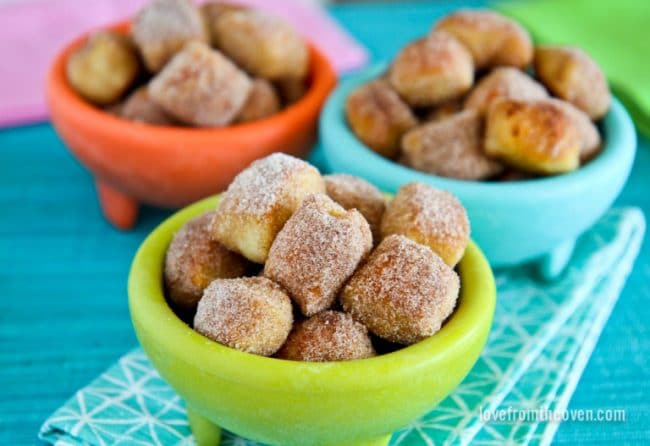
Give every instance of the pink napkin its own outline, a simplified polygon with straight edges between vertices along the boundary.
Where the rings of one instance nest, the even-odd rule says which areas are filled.
[[[48,66],[55,55],[66,43],[82,32],[132,16],[149,0],[94,0],[90,3],[77,0],[27,0],[0,5],[0,59],[2,63],[0,70],[0,127],[36,122],[48,118],[44,100],[44,81]],[[329,57],[339,72],[359,67],[366,61],[367,53],[360,45],[320,8],[300,0],[236,0],[236,2],[261,8],[287,19],[301,32],[321,48]]]

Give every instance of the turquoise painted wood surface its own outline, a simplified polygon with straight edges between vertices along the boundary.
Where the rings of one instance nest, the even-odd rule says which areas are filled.
[[[67,152],[48,124],[0,131],[0,445],[35,444],[37,429],[44,419],[76,390],[87,383],[136,343],[129,321],[126,298],[126,278],[131,257],[142,239],[168,212],[145,207],[136,230],[128,233],[117,232],[102,219],[94,194],[91,178]],[[650,436],[650,316],[650,243],[646,240],[634,271],[585,372],[571,403],[570,408],[626,408],[628,421],[623,424],[566,423],[561,426],[555,440],[555,444],[590,444],[594,442],[644,444]],[[377,6],[364,4],[331,7],[332,14],[369,48],[375,60],[390,58],[405,41],[426,32],[434,16],[459,6],[457,1],[444,4],[436,3],[405,3]],[[647,216],[650,211],[650,141],[641,138],[633,174],[617,203],[641,206]]]

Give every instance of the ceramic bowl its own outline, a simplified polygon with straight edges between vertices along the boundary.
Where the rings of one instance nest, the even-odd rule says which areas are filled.
[[[65,73],[66,62],[71,53],[85,42],[87,34],[74,40],[57,55],[50,69],[47,81],[47,101],[55,129],[70,150],[94,176],[102,210],[110,222],[123,229],[130,228],[136,222],[139,202],[162,207],[180,207],[224,189],[237,173],[256,159],[278,151],[304,157],[313,145],[319,112],[328,94],[336,83],[336,76],[331,64],[317,48],[311,45],[310,88],[303,98],[271,117],[253,122],[221,128],[198,128],[154,126],[121,119],[94,106],[79,96],[68,84]],[[128,21],[111,27],[115,30],[126,33],[129,27]]]
[[[417,171],[378,155],[360,142],[347,126],[344,108],[346,98],[354,88],[380,75],[385,70],[386,64],[379,64],[351,76],[334,91],[328,100],[321,116],[320,128],[326,165],[331,171],[348,173],[362,177],[384,190],[395,193],[402,184],[415,181],[424,182],[451,192],[459,198],[467,209],[472,225],[472,238],[480,245],[493,267],[510,266],[537,260],[542,275],[548,278],[556,277],[563,269],[570,257],[576,238],[595,223],[611,205],[620,192],[630,173],[636,148],[636,135],[631,119],[619,101],[614,99],[611,108],[603,120],[604,144],[603,151],[593,160],[573,173],[538,179],[508,182],[481,182],[450,179]]]
[[[412,346],[374,358],[342,362],[316,363],[289,361],[248,354],[220,345],[194,331],[174,314],[166,302],[163,292],[163,267],[165,252],[174,234],[186,221],[217,206],[218,198],[214,197],[193,205],[173,215],[150,234],[138,250],[132,265],[128,285],[130,313],[137,337],[155,368],[186,402],[191,428],[200,445],[218,446],[221,427],[241,436],[271,445],[296,446],[385,446],[392,432],[428,412],[460,383],[475,363],[486,341],[495,308],[495,284],[489,265],[476,244],[470,244],[458,268],[461,279],[461,295],[456,310],[437,334]]]

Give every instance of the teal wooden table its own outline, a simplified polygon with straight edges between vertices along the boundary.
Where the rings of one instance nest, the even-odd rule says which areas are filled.
[[[138,226],[131,232],[117,232],[101,218],[90,176],[69,154],[48,123],[0,131],[0,445],[35,444],[37,428],[47,416],[77,390],[136,344],[129,320],[126,297],[126,277],[132,255],[142,239],[168,212],[144,207]],[[595,442],[642,444],[650,438],[650,342],[650,244],[646,241],[633,273],[593,355],[571,402],[570,408],[625,408],[628,422],[620,424],[564,423],[556,435],[556,444],[590,444]],[[386,59],[395,53],[402,43],[426,31],[434,17],[458,4],[402,4],[376,7],[365,4],[331,7],[332,14],[369,48],[374,59]],[[648,216],[650,209],[650,141],[641,138],[636,163],[631,177],[618,203],[640,206]]]

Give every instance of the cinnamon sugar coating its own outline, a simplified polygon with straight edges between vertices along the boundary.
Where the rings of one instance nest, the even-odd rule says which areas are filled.
[[[586,113],[593,121],[602,118],[609,108],[611,101],[611,95],[606,78],[600,67],[589,55],[579,48],[564,46],[538,46],[535,50],[535,59],[534,63],[536,74],[554,95],[572,104]]]
[[[287,340],[275,357],[289,360],[319,362],[352,360],[371,357],[376,355],[366,327],[362,324],[356,321],[348,314],[336,311],[324,311],[304,320],[296,323]]]
[[[533,60],[533,47],[531,39],[527,31],[517,23],[495,11],[463,9],[447,15],[435,25],[433,32],[442,30],[448,32],[460,41],[471,53],[476,69],[504,65],[514,66],[520,68],[526,67]]]
[[[443,103],[460,96],[470,89],[473,82],[474,68],[471,55],[465,47],[450,34],[443,31],[436,31],[426,37],[414,41],[405,46],[396,57],[391,67],[388,77],[391,84],[405,101],[414,106],[431,106]]]
[[[209,229],[209,225],[212,220],[214,212],[208,212],[187,222],[174,236],[166,254],[164,270],[164,279],[168,296],[171,302],[183,310],[193,311],[209,283],[218,278],[233,278],[242,276],[248,271],[250,264],[246,259],[237,254],[227,250],[224,246],[212,239]]]
[[[332,174],[324,176],[327,194],[332,199],[346,209],[356,209],[362,214],[369,224],[374,240],[378,243],[380,236],[380,229],[381,221],[386,205],[386,200],[383,194],[374,186],[361,178],[345,174]]]
[[[418,170],[446,177],[468,180],[483,180],[498,174],[503,170],[501,164],[487,157],[483,149],[483,119],[475,110],[466,110],[459,113],[424,124],[413,129],[406,133],[402,139],[402,151],[406,164]]]
[[[408,183],[400,188],[397,194],[388,204],[382,222],[381,228],[382,236],[386,237],[392,234],[400,234],[426,246],[442,258],[444,262],[453,267],[462,257],[469,241],[470,227],[466,211],[456,197],[450,193],[422,183]]]
[[[286,78],[303,78],[308,74],[309,66],[309,53],[306,43],[293,27],[280,18],[256,10],[246,9],[244,10],[233,10],[222,12],[218,20],[214,23],[213,34],[215,45],[244,69],[253,75],[275,80]]]
[[[194,320],[194,327],[198,332],[215,341],[232,348],[245,352],[266,356],[273,355],[284,343],[292,327],[293,318],[291,301],[281,287],[270,280],[262,277],[249,277],[243,278],[214,280],[205,290],[203,296],[199,302]]]
[[[264,272],[265,276],[275,281],[284,287],[305,316],[311,316],[330,307],[335,302],[337,294],[346,281],[351,277],[361,260],[368,254],[372,247],[372,236],[368,224],[361,214],[354,208],[348,212],[325,195],[319,194],[307,197],[278,234],[270,249]]]
[[[368,260],[354,275],[342,291],[341,300],[344,309],[356,320],[364,324],[374,334],[391,342],[408,345],[422,340],[436,333],[455,307],[459,292],[460,281],[458,275],[437,255],[427,247],[400,235],[391,235],[384,239],[371,255]]]
[[[276,153],[254,162],[237,176],[222,195],[213,222],[211,230],[214,238],[230,249],[240,253],[254,262],[262,263],[266,261],[270,248],[277,234],[307,195],[326,192],[324,181],[317,169],[300,159],[281,153]]]
[[[248,76],[223,55],[200,42],[190,42],[179,52],[170,61],[149,83],[149,93],[151,98],[167,112],[183,122],[204,127],[228,125],[237,115],[247,100],[253,84]]]
[[[509,166],[535,174],[554,174],[572,171],[579,167],[579,158],[582,142],[579,134],[565,110],[550,100],[522,101],[504,99],[495,103],[489,108],[486,121],[485,150],[488,155],[500,160]]]
[[[140,11],[135,18],[132,25],[132,34],[135,42],[139,49],[147,68],[154,73],[158,72],[187,42],[192,41],[208,42],[208,35],[203,18],[196,6],[190,0],[154,0]]]
[[[399,142],[403,133],[417,124],[417,120],[407,104],[403,101],[386,80],[378,79],[356,88],[348,97],[345,105],[346,117],[353,132],[362,142],[379,154],[389,158],[395,157],[399,151]]]
[[[525,73],[518,69],[510,67],[498,67],[479,80],[476,85],[468,95],[464,103],[465,108],[477,110],[480,114],[485,114],[490,105],[497,99],[532,100],[536,100],[548,98],[548,94],[543,86]]]

